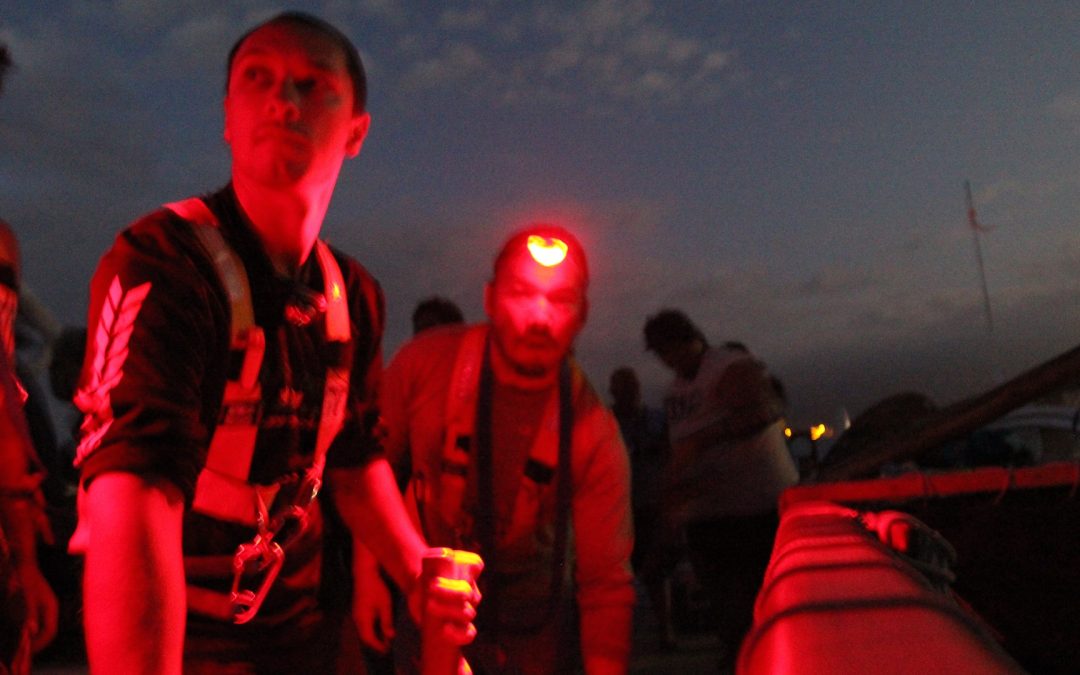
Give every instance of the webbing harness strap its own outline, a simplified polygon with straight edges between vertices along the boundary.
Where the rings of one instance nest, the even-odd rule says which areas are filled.
[[[315,492],[319,489],[327,453],[332,442],[343,425],[350,382],[351,364],[334,364],[327,370],[324,393],[313,463],[308,472],[309,479],[316,481]],[[329,342],[348,343],[351,337],[347,299],[341,271],[328,246],[321,240],[316,240],[315,251],[324,280],[325,297],[327,302],[325,320],[327,338]]]
[[[536,621],[524,628],[528,630],[538,630],[549,623],[562,596],[564,572],[569,537],[572,494],[571,454],[574,419],[572,397],[572,380],[569,360],[564,358],[559,367],[558,382],[558,421],[556,507],[551,576],[546,605]],[[477,531],[483,557],[490,568],[495,569],[497,556],[497,533],[494,502],[493,441],[493,407],[494,379],[490,361],[490,341],[485,349],[477,393],[475,438],[478,484]],[[496,587],[487,590],[485,602],[492,607],[493,616],[499,617],[499,598]],[[560,614],[559,636],[565,628]],[[496,633],[503,627],[497,624],[490,627]]]
[[[488,333],[487,325],[470,327],[464,336],[458,350],[447,396],[445,413],[446,427],[444,433],[442,453],[436,466],[428,467],[429,489],[438,491],[437,507],[441,516],[454,529],[456,541],[452,542],[456,548],[465,548],[467,544],[465,537],[471,526],[470,516],[463,507],[467,486],[475,411],[475,399],[481,366],[481,360]]]
[[[193,226],[193,231],[210,259],[229,301],[230,311],[230,348],[243,354],[239,374],[226,382],[219,418],[210,442],[206,463],[197,480],[193,510],[220,519],[254,526],[258,520],[258,505],[274,502],[279,485],[253,486],[247,480],[255,447],[261,408],[261,389],[258,378],[265,350],[265,335],[255,323],[249,282],[242,262],[220,233],[218,218],[200,198],[190,198],[165,206]]]
[[[315,251],[319,265],[324,278],[324,285],[327,303],[326,314],[326,329],[327,339],[332,342],[348,343],[351,338],[348,308],[344,282],[340,268],[328,245],[321,240],[316,240]]]
[[[250,288],[244,266],[235,252],[224,240],[219,229],[218,219],[201,198],[192,198],[168,204],[165,207],[189,223],[202,226],[194,229],[207,254],[211,257],[219,278],[226,291],[230,304],[232,341],[234,346],[243,342],[246,331],[255,326],[253,306],[250,293]]]

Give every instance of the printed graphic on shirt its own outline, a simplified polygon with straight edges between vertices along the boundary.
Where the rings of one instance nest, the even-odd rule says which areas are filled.
[[[75,462],[78,466],[98,445],[113,422],[110,396],[111,392],[122,378],[124,365],[129,353],[129,345],[136,318],[151,287],[151,282],[146,282],[126,291],[117,275],[110,285],[94,334],[91,351],[91,369],[75,398],[75,403],[85,416],[81,428],[81,440],[77,449]]]
[[[669,423],[674,425],[694,415],[699,408],[703,405],[702,392],[696,390],[680,395],[670,395],[664,399],[664,405]]]

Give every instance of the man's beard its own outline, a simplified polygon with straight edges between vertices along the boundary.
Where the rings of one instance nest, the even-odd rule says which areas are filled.
[[[530,379],[540,379],[549,373],[549,368],[540,364],[532,365],[519,363],[515,361],[508,360],[512,368],[517,374]]]
[[[546,348],[557,350],[558,344],[547,330],[529,330],[523,336],[513,338],[508,348],[499,338],[495,340],[497,349],[501,352],[503,359],[517,375],[529,379],[542,379],[550,374],[554,364],[543,362],[524,362],[514,356],[516,352],[527,352],[537,348],[541,349]]]

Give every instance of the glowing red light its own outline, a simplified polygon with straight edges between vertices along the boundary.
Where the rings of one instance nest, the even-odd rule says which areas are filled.
[[[527,247],[533,259],[542,266],[551,267],[558,265],[565,260],[568,250],[567,244],[558,238],[550,237],[543,237],[536,235],[529,235],[527,242]]]

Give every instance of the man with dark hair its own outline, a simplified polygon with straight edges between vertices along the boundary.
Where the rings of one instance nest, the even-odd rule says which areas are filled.
[[[777,501],[781,491],[798,480],[797,470],[786,445],[782,427],[783,404],[768,370],[741,343],[711,348],[700,329],[680,310],[664,310],[649,318],[644,327],[645,344],[675,375],[664,400],[672,451],[665,508],[671,526],[684,525],[691,562],[718,616],[721,639],[727,649],[727,658],[732,660],[743,636],[751,624],[754,599],[768,562],[777,524]]]
[[[411,316],[414,336],[429,328],[442,325],[464,324],[464,315],[458,306],[452,301],[447,298],[435,295],[427,298],[417,303]]]
[[[447,623],[447,638],[463,643],[471,638],[474,594],[419,587],[418,578],[426,545],[411,525],[377,439],[375,394],[380,372],[384,309],[381,288],[359,263],[317,239],[343,162],[358,154],[368,129],[362,74],[355,48],[334,28],[309,15],[287,13],[272,18],[245,34],[231,51],[224,127],[232,158],[231,183],[210,195],[169,204],[125,229],[102,259],[91,285],[88,347],[76,402],[85,415],[76,461],[81,471],[80,522],[70,546],[85,553],[85,627],[92,672],[156,673],[240,672],[363,672],[355,637],[321,605],[320,572],[329,506],[354,535],[374,550],[419,613],[422,593],[428,610]],[[316,499],[325,480],[331,501]]]
[[[587,319],[588,268],[583,248],[569,232],[553,226],[532,226],[512,236],[503,247],[483,294],[488,323],[425,332],[402,347],[387,369],[381,399],[390,459],[410,456],[412,471],[405,497],[414,517],[432,544],[480,551],[486,563],[479,582],[486,598],[477,616],[478,640],[465,651],[476,673],[550,674],[575,672],[582,665],[588,674],[626,673],[634,595],[629,560],[632,544],[627,455],[614,420],[571,355],[573,342]],[[377,584],[379,577],[373,569],[365,579]]]
[[[682,311],[673,309],[665,309],[650,317],[644,327],[644,333],[647,350],[657,352],[660,347],[677,343],[687,343],[696,340],[706,343],[705,337],[700,330]]]
[[[366,112],[367,92],[366,73],[357,49],[350,39],[334,25],[320,18],[304,12],[292,11],[285,11],[274,17],[271,21],[257,25],[237,39],[227,56],[225,84],[227,96],[232,79],[233,66],[241,46],[254,33],[269,23],[288,24],[301,28],[309,29],[321,35],[325,40],[329,41],[344,58],[344,66],[352,86],[353,112],[360,116]]]

